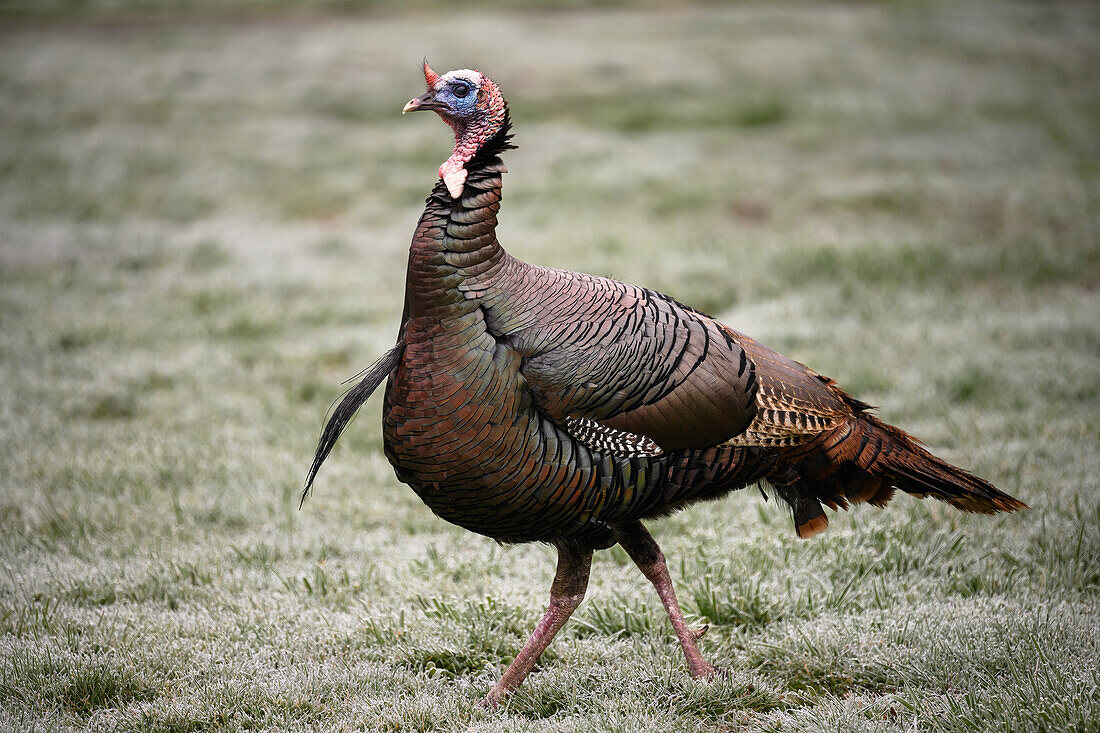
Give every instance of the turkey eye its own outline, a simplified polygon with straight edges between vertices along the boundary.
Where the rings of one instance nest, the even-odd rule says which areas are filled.
[[[467,84],[459,83],[452,87],[453,94],[457,97],[461,98],[466,97],[470,90]]]

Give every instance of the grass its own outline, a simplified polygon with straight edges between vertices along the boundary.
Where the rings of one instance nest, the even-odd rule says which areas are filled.
[[[752,5],[584,9],[560,2],[553,13],[524,13],[490,2],[460,14],[353,5],[311,14],[276,2],[243,10],[62,3],[0,5],[0,552],[0,729],[185,731],[234,730],[1094,731],[1100,713],[1100,201],[1099,10],[1087,4]],[[501,547],[439,521],[393,475],[381,452],[377,399],[343,439],[302,512],[296,499],[324,413],[347,379],[391,345],[400,315],[407,240],[449,141],[436,120],[397,114],[418,88],[417,63],[425,54],[439,69],[475,65],[494,76],[511,100],[520,148],[511,152],[499,236],[512,253],[529,261],[614,276],[667,291],[829,375],[933,447],[1033,506],[1017,516],[976,517],[908,498],[835,516],[822,537],[798,541],[786,513],[751,490],[654,522],[691,620],[711,625],[702,650],[731,675],[707,684],[690,681],[656,596],[618,548],[597,554],[588,598],[522,689],[496,714],[474,708],[540,618],[553,569],[553,551],[540,546]]]

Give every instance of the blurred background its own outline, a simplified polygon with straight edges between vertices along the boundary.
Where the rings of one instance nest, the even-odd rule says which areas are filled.
[[[518,3],[57,2],[0,2],[0,636],[0,726],[132,729],[305,728],[544,730],[583,723],[599,729],[871,729],[1086,727],[1100,716],[1097,681],[1100,566],[1100,6],[1084,3],[550,3],[534,11]],[[347,380],[393,345],[400,316],[408,240],[452,138],[435,116],[400,116],[402,104],[423,91],[422,58],[440,71],[474,66],[500,83],[516,124],[498,236],[519,259],[629,280],[670,294],[830,376],[936,450],[1033,505],[1030,513],[988,520],[901,497],[887,511],[841,514],[823,539],[799,543],[784,512],[751,491],[659,521],[654,532],[676,564],[688,613],[714,626],[705,651],[741,675],[700,692],[684,676],[655,599],[618,550],[600,556],[589,601],[511,711],[496,719],[469,709],[537,620],[554,563],[547,547],[502,548],[438,521],[393,475],[382,454],[376,396],[322,470],[315,496],[298,512],[298,495],[325,412]]]

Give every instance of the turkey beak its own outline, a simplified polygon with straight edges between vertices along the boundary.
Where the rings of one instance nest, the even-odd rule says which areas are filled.
[[[424,94],[407,102],[402,111],[402,115],[410,111],[439,109],[440,105],[435,100],[433,90],[429,90]]]

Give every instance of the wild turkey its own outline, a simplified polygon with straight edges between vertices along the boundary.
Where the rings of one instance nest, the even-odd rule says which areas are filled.
[[[620,544],[655,587],[666,609],[694,677],[708,677],[716,671],[700,654],[696,642],[703,632],[689,629],[679,608],[660,548],[640,522],[760,481],[791,506],[797,535],[810,538],[828,526],[822,503],[834,510],[860,501],[883,507],[896,490],[939,499],[967,512],[993,513],[1026,507],[987,482],[928,453],[914,438],[869,414],[869,406],[844,393],[835,382],[659,292],[599,277],[531,265],[507,255],[494,236],[505,168],[499,156],[512,147],[508,107],[495,82],[475,70],[456,70],[439,77],[425,62],[426,93],[408,102],[403,111],[433,110],[455,131],[454,152],[443,165],[412,239],[402,320],[396,346],[374,365],[334,410],[324,429],[305,486],[303,502],[320,467],[355,412],[388,375],[383,416],[385,452],[399,477],[441,518],[504,543],[543,541],[558,548],[558,563],[547,611],[527,643],[482,703],[492,706],[521,682],[584,596],[593,551]]]

